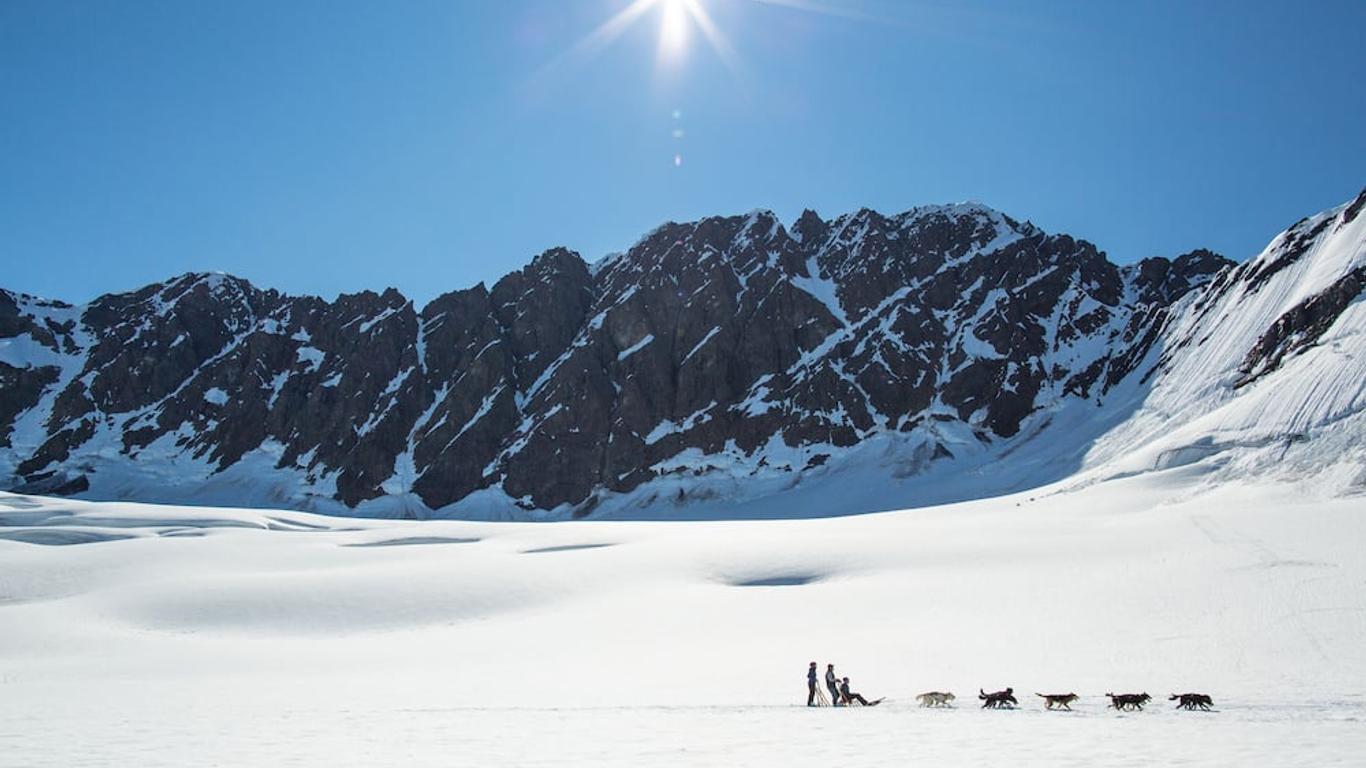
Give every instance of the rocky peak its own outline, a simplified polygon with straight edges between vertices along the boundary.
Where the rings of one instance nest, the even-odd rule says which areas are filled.
[[[829,225],[814,211],[810,209],[804,209],[792,228],[792,234],[798,240],[804,242],[824,238],[829,229]]]
[[[1145,259],[1127,269],[1132,276],[1140,301],[1147,304],[1169,304],[1177,298],[1215,278],[1218,273],[1234,264],[1231,260],[1205,249],[1198,249],[1173,259],[1158,257]]]
[[[541,279],[548,279],[561,275],[566,275],[581,282],[585,282],[587,278],[588,267],[578,253],[562,247],[558,247],[549,249],[534,257],[528,267],[521,272],[525,275],[533,275]]]

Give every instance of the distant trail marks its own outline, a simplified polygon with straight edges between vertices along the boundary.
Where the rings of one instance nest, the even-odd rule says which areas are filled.
[[[616,546],[616,543],[590,543],[586,544],[562,545],[523,550],[521,554],[534,554],[596,549]]]
[[[1270,560],[1272,561],[1261,562],[1244,567],[1237,570],[1256,570],[1280,568],[1335,568],[1339,567],[1337,564],[1328,562],[1304,560]]]
[[[164,538],[168,537],[170,538],[203,537],[207,535],[207,530],[199,528],[176,528],[159,531],[158,535]]]
[[[307,530],[322,531],[337,530],[333,526],[316,523],[309,523],[297,520],[292,520],[279,517],[271,516],[266,518],[269,522],[267,527],[272,530]]]
[[[742,579],[733,579],[726,581],[730,586],[741,587],[768,587],[801,586],[821,581],[825,578],[825,574],[811,573],[803,573],[801,574],[788,574]]]
[[[1233,569],[1239,571],[1267,571],[1278,568],[1295,567],[1325,568],[1336,566],[1331,563],[1283,558],[1262,540],[1219,526],[1209,515],[1197,514],[1190,517],[1191,522],[1213,543],[1239,551],[1257,561],[1252,564]],[[1294,583],[1292,598],[1280,600],[1280,606],[1285,612],[1272,624],[1290,620],[1298,630],[1299,634],[1323,662],[1332,663],[1331,658],[1305,618],[1308,613],[1304,606],[1303,586],[1324,577],[1313,577]]]
[[[482,540],[477,538],[441,537],[437,536],[417,536],[369,542],[351,543],[340,545],[346,547],[358,547],[362,548],[400,546],[450,544],[461,544],[476,543]]]

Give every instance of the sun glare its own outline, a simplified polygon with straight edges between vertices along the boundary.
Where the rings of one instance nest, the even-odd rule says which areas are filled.
[[[657,65],[660,70],[681,71],[694,36],[700,38],[726,67],[742,91],[747,81],[746,68],[725,34],[712,18],[707,5],[720,4],[718,0],[621,0],[620,9],[572,46],[539,69],[535,80],[559,69],[562,65],[594,56],[642,22],[658,21]],[[744,0],[749,3],[780,7],[788,10],[864,19],[862,14],[836,4],[855,0]],[[685,161],[680,147],[685,135],[683,127],[678,124],[680,115],[676,110],[673,115],[675,124],[670,132],[675,151],[671,153],[673,168],[681,168]]]
[[[702,0],[634,0],[600,25],[568,51],[548,64],[546,69],[554,69],[566,61],[591,56],[614,41],[647,16],[657,17],[659,25],[658,55],[661,61],[676,61],[682,58],[689,46],[694,32],[699,32],[714,51],[732,71],[739,72],[738,60],[725,37],[713,21]]]
[[[690,30],[688,0],[662,0],[659,51],[661,59],[676,59],[682,56],[686,49]]]
[[[539,74],[555,70],[567,62],[592,56],[613,42],[648,16],[659,19],[658,57],[662,61],[680,61],[690,46],[694,32],[698,33],[737,79],[743,81],[744,67],[728,39],[715,22],[707,6],[714,0],[632,0],[566,51],[543,66]],[[746,2],[804,12],[869,21],[876,20],[854,7],[843,5],[853,0],[746,0]]]

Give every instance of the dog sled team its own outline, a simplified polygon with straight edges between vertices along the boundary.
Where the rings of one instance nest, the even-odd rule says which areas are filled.
[[[814,660],[809,666],[807,673],[808,695],[807,706],[851,706],[856,703],[861,706],[875,706],[883,702],[881,698],[870,701],[859,693],[850,690],[850,680],[848,676],[841,678],[837,676],[833,664],[827,664],[824,676],[825,687],[829,694],[828,698],[818,685],[818,664]]]
[[[833,664],[827,664],[824,676],[825,689],[829,692],[828,698],[819,685],[818,663],[813,661],[807,670],[808,707],[825,706],[851,706],[856,703],[863,706],[874,706],[883,702],[884,698],[869,701],[863,696],[850,690],[848,677],[838,678]],[[1147,692],[1124,694],[1105,693],[1110,700],[1108,707],[1120,711],[1141,711],[1152,698]],[[984,709],[1014,709],[1019,703],[1011,686],[990,694],[979,688],[979,699]],[[1212,696],[1200,693],[1170,694],[1168,701],[1177,701],[1176,709],[1210,711],[1213,705]],[[952,692],[930,691],[915,696],[922,708],[951,708],[956,698]],[[1044,709],[1072,711],[1070,705],[1080,698],[1078,694],[1071,692],[1058,694],[1034,694],[1043,699]]]

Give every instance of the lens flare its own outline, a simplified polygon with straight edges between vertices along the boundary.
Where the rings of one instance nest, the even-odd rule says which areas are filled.
[[[688,42],[690,29],[689,14],[686,0],[663,0],[662,6],[659,51],[661,58],[674,60],[680,58],[686,50]]]
[[[680,60],[687,50],[695,31],[741,84],[747,79],[745,67],[728,38],[717,25],[707,7],[713,0],[630,0],[621,9],[572,46],[539,69],[533,80],[537,80],[569,63],[591,57],[615,41],[651,13],[658,13],[660,25],[658,55],[661,60]],[[745,0],[746,2],[789,10],[875,23],[891,23],[895,21],[870,14],[862,8],[862,0]]]

